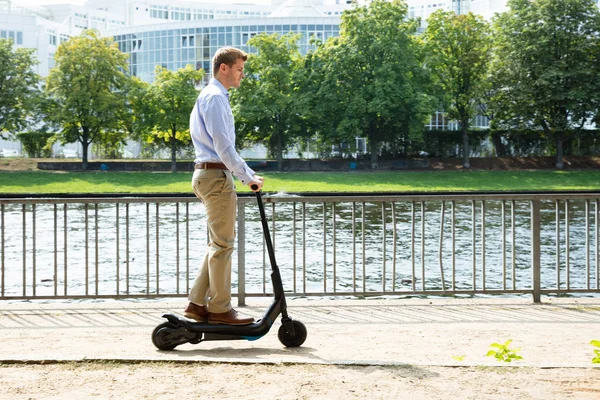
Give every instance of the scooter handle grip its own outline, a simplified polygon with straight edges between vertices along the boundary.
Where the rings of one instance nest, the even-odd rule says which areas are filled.
[[[251,184],[251,188],[252,190],[256,190],[258,189],[258,185],[254,184],[252,186]]]

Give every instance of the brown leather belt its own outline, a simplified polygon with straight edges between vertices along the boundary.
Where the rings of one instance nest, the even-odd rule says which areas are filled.
[[[201,163],[195,164],[195,169],[217,169],[228,170],[228,168],[223,163],[205,162],[199,162]]]

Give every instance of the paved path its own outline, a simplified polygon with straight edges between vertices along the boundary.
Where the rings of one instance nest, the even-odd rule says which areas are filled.
[[[337,300],[288,299],[289,315],[307,325],[308,337],[303,347],[292,349],[283,348],[277,338],[278,321],[266,336],[254,342],[243,341],[204,342],[197,345],[185,344],[170,352],[157,351],[151,343],[150,334],[154,327],[163,321],[161,314],[169,312],[181,313],[185,305],[185,300],[153,301],[132,301],[17,303],[0,302],[0,335],[4,343],[0,348],[0,362],[38,362],[72,360],[117,360],[252,363],[298,363],[364,365],[416,365],[449,366],[507,365],[541,367],[591,367],[600,365],[591,363],[594,347],[589,344],[592,339],[600,340],[600,298],[558,299],[544,297],[542,305],[533,305],[529,297],[516,299],[465,299]],[[519,348],[523,360],[511,364],[501,363],[485,355],[493,342],[503,342],[512,338],[512,348]],[[245,314],[260,317],[269,299],[248,299],[249,306],[241,309]]]

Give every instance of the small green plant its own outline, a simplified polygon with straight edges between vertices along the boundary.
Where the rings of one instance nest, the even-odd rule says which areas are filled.
[[[491,344],[492,349],[487,352],[486,356],[493,356],[499,361],[507,362],[511,362],[514,360],[522,360],[523,358],[517,354],[521,349],[510,349],[509,346],[513,340],[507,340],[504,344],[496,343]]]
[[[451,357],[457,361],[463,361],[465,357],[465,355],[456,355]]]
[[[597,355],[592,359],[592,363],[595,364],[600,364],[600,340],[593,340],[589,343],[592,345],[599,348],[599,349],[594,350],[594,353]]]

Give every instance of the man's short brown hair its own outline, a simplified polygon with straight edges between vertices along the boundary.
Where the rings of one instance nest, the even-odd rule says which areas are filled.
[[[230,47],[223,47],[218,50],[213,57],[212,61],[213,65],[213,75],[216,75],[219,70],[221,64],[225,64],[231,67],[236,63],[238,59],[243,59],[241,60],[247,61],[248,57],[246,53],[236,48]]]

